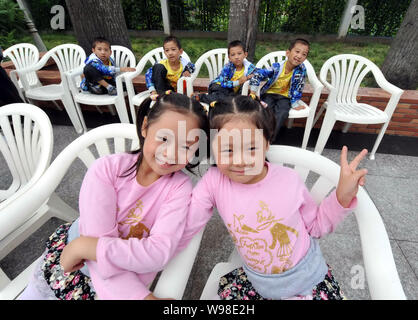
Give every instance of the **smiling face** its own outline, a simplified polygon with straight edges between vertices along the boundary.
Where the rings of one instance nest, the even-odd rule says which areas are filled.
[[[183,52],[183,49],[180,49],[176,43],[177,42],[171,41],[167,41],[163,46],[165,55],[170,63],[176,63],[178,62],[180,57]]]
[[[246,57],[247,57],[248,53],[244,51],[244,49],[240,46],[234,46],[236,47],[231,47],[228,52],[228,57],[230,62],[232,62],[235,66],[236,68],[240,68],[243,66],[243,62]]]
[[[299,65],[305,61],[308,55],[309,51],[309,47],[305,44],[297,42],[291,50],[287,50],[286,53],[288,60],[288,62],[293,68]]]
[[[225,175],[235,182],[246,184],[256,183],[264,178],[267,172],[267,168],[264,164],[266,155],[269,145],[264,137],[261,129],[258,129],[248,116],[238,116],[233,118],[225,123],[219,132],[215,137],[212,143],[213,152],[218,169]]]
[[[108,62],[112,52],[109,44],[105,42],[98,42],[92,50],[92,51],[103,63],[107,63]]]
[[[198,142],[199,136],[193,133],[199,131],[199,123],[197,117],[190,113],[184,114],[170,110],[166,110],[154,123],[153,121],[147,128],[147,121],[144,120],[141,133],[145,138],[143,146],[143,161],[141,164],[145,170],[152,170],[157,176],[161,176],[176,172],[184,168],[193,157],[198,147]]]

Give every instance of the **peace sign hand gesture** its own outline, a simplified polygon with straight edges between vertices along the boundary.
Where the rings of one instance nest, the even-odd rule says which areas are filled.
[[[341,151],[340,164],[341,167],[339,180],[336,191],[337,200],[345,208],[349,207],[352,200],[356,195],[358,191],[358,186],[364,186],[365,182],[365,176],[367,173],[367,169],[361,169],[357,170],[357,167],[368,152],[365,148],[348,164],[347,157],[348,148],[344,146]]]

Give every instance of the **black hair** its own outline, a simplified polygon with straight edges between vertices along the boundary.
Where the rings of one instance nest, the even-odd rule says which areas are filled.
[[[176,37],[172,35],[170,35],[165,38],[163,42],[163,47],[166,43],[170,42],[174,42],[178,48],[178,49],[182,49],[182,47],[179,39]]]
[[[221,130],[225,123],[235,116],[247,116],[254,124],[259,129],[263,129],[263,135],[268,143],[272,143],[275,137],[276,122],[276,118],[271,109],[264,106],[258,98],[258,97],[253,98],[249,96],[237,95],[238,96],[229,97],[222,99],[211,104],[209,111],[209,123],[210,129],[214,129]]]
[[[98,43],[105,43],[109,45],[110,48],[111,46],[111,44],[109,40],[104,37],[96,37],[95,39],[94,37],[92,44],[92,48],[95,48]]]
[[[236,47],[240,47],[242,48],[244,52],[248,52],[247,51],[244,44],[243,45],[242,41],[238,40],[233,40],[235,41],[231,41],[228,45],[228,54],[229,56],[229,52],[231,48]]]
[[[300,43],[304,45],[308,46],[308,50],[310,49],[310,45],[309,41],[303,38],[297,38],[293,40],[290,43],[288,50],[291,51],[297,43]]]
[[[199,137],[202,139],[209,136],[209,127],[207,114],[202,105],[194,99],[191,99],[185,95],[177,93],[171,93],[167,94],[164,94],[158,97],[156,103],[151,107],[152,98],[147,98],[139,107],[137,114],[136,127],[140,145],[139,149],[129,152],[132,154],[139,154],[136,163],[127,170],[125,172],[122,177],[128,176],[135,171],[137,173],[143,158],[143,154],[140,147],[144,145],[145,138],[142,135],[142,128],[145,117],[147,117],[147,128],[153,123],[157,121],[163,113],[169,110],[184,114],[192,114],[196,116],[198,120],[199,128],[205,132],[206,137]],[[189,172],[194,173],[192,169],[198,166],[201,160],[209,154],[199,154],[197,149],[195,156],[198,160],[194,163],[190,162],[185,167]],[[203,142],[200,139],[199,144]]]

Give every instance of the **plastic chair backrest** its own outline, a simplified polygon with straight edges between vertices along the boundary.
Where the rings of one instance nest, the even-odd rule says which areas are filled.
[[[323,65],[320,72],[320,80],[324,83],[330,83],[336,90],[336,101],[339,103],[356,103],[357,101],[356,96],[361,83],[366,75],[371,71],[380,69],[371,61],[361,56],[350,54],[343,54],[334,56],[327,60]]]
[[[30,181],[37,180],[49,165],[52,153],[53,143],[53,133],[51,124],[48,116],[39,108],[33,105],[21,103],[7,105],[0,108],[0,150],[9,168],[13,180],[11,186],[6,190],[0,190],[0,201],[17,197],[16,192],[24,186]],[[4,204],[4,202],[0,205],[0,209]]]
[[[228,56],[228,50],[225,48],[219,48],[217,49],[213,49],[205,53],[201,56],[197,60],[195,65],[196,69],[192,76],[192,80],[196,79],[203,65],[206,65],[209,75],[210,81],[214,80],[220,73],[222,69],[229,61]]]
[[[112,58],[114,59],[116,66],[121,67],[130,67],[134,68],[136,64],[136,60],[134,55],[131,50],[125,47],[117,45],[113,45],[111,46],[112,54]]]
[[[39,52],[36,46],[32,44],[28,43],[22,43],[11,46],[3,52],[3,56],[10,59],[13,63],[17,71],[18,70],[29,67],[33,65],[38,62],[39,58]],[[30,72],[25,75],[30,86],[36,86],[40,83],[38,78],[36,72]]]

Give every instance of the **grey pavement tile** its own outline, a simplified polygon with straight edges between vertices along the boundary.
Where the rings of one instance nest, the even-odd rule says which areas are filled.
[[[371,299],[370,295],[368,291],[367,278],[363,287],[361,281],[364,269],[360,238],[357,236],[353,236],[333,233],[320,240],[320,245],[325,258],[328,264],[332,267],[334,275],[348,298],[352,300],[358,300]],[[418,300],[418,280],[396,241],[390,241],[395,262],[400,279],[407,299]]]
[[[397,240],[396,242],[402,251],[411,267],[414,273],[416,278],[418,278],[418,242],[406,241],[401,241]]]
[[[410,179],[378,176],[369,175],[367,179],[367,184],[366,188],[382,216],[386,227],[389,232],[391,238],[402,240],[418,241],[418,209],[417,204],[418,180],[414,179]]]

